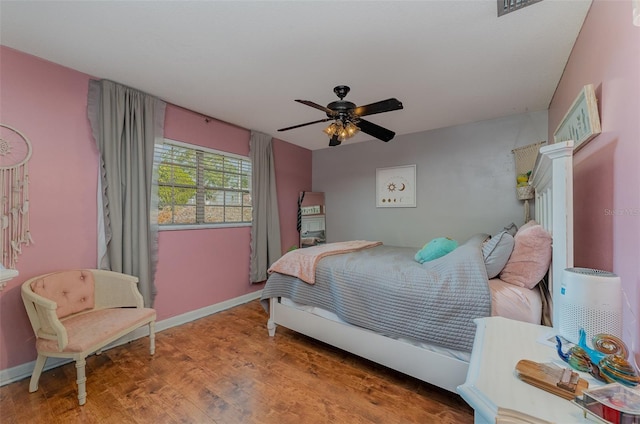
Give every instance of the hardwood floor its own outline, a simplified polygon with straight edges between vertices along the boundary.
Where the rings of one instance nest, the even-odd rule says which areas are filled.
[[[1,424],[18,423],[249,423],[305,424],[326,423],[426,423],[461,424],[473,422],[473,410],[458,396],[280,327],[273,338],[268,337],[266,326],[267,315],[257,300],[157,334],[155,356],[149,356],[147,337],[87,358],[87,404],[78,407],[74,362],[45,372],[41,376],[38,392],[30,394],[28,378],[0,388],[0,420]]]

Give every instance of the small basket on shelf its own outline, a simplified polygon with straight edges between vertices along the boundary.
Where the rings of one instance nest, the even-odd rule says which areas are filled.
[[[529,200],[534,198],[534,190],[533,186],[529,185],[525,185],[527,186],[522,186],[516,187],[517,195],[518,200]]]
[[[540,147],[547,143],[544,141],[543,141],[521,147],[511,150],[515,157],[516,187],[517,198],[524,201],[524,210],[525,222],[529,221],[529,200],[533,199],[535,195],[534,188],[529,183],[529,179],[537,157]]]

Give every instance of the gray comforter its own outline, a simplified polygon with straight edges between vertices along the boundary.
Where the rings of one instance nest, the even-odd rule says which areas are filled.
[[[276,273],[271,274],[263,290],[261,299],[264,307],[268,309],[268,299],[274,297],[286,297],[296,302],[319,307],[334,313],[346,322],[393,337],[405,337],[463,351],[471,352],[475,331],[474,318],[490,316],[491,310],[491,299],[481,247],[484,237],[477,235],[444,257],[422,264],[414,260],[416,248],[380,246],[356,252],[329,256],[320,260],[316,269],[316,281],[313,286],[293,277]]]

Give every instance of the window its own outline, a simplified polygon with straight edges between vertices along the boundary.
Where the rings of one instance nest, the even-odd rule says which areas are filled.
[[[248,157],[230,154],[170,140],[165,140],[164,144],[157,145],[155,149],[154,166],[158,173],[158,222],[161,228],[171,226],[176,228],[199,227],[250,225],[252,220],[251,185],[251,163]]]

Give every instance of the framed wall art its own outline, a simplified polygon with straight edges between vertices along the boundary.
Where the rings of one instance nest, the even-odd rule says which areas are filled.
[[[583,88],[560,123],[554,133],[554,142],[558,142],[570,140],[574,141],[576,150],[582,145],[601,133],[601,127],[598,113],[597,100],[595,94],[594,86],[590,84],[583,87]]]
[[[402,166],[376,169],[376,207],[416,207],[416,165]]]

